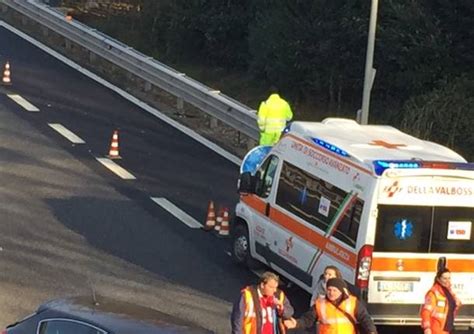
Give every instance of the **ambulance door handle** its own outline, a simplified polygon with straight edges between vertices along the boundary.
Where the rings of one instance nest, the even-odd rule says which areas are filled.
[[[268,202],[266,205],[265,211],[265,215],[268,217],[270,214],[270,205]]]

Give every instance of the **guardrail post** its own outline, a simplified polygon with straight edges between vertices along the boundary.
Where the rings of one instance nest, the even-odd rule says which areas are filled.
[[[91,63],[95,62],[95,61],[97,58],[96,54],[94,52],[90,51],[89,52],[89,60]]]
[[[253,140],[252,138],[248,138],[247,141],[247,150],[251,150],[252,149],[256,146],[257,146],[257,141]]]
[[[152,84],[148,81],[146,81],[144,85],[144,91],[147,92],[151,91],[152,87]]]
[[[72,48],[72,44],[70,40],[66,38],[65,39],[65,49],[67,50],[71,50]]]
[[[210,128],[213,129],[217,127],[218,127],[218,119],[214,117],[211,116],[210,118],[209,125]]]
[[[177,105],[176,103],[177,109],[177,113],[179,114],[183,114],[184,112],[183,113],[184,107],[184,101],[182,97],[177,97]]]
[[[42,35],[45,37],[48,37],[49,33],[49,29],[47,27],[43,26],[41,28]]]

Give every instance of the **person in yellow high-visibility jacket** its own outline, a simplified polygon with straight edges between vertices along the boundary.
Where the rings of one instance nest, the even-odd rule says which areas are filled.
[[[290,106],[287,101],[280,97],[276,89],[271,89],[272,93],[266,101],[261,102],[258,112],[258,124],[260,131],[260,139],[259,144],[269,146],[274,145],[280,138],[281,134],[285,127],[287,122],[293,118],[293,114]]]

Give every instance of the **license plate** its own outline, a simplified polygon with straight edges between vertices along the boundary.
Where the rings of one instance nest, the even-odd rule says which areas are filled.
[[[381,282],[377,282],[377,290],[380,292],[413,292],[413,282],[407,282],[387,281],[379,281]]]

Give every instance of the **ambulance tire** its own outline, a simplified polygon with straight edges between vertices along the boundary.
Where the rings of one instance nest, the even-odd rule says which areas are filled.
[[[232,237],[232,257],[235,262],[240,265],[245,266],[251,269],[254,269],[258,267],[258,261],[252,258],[250,252],[250,241],[249,236],[248,229],[246,225],[240,222],[233,230]]]

